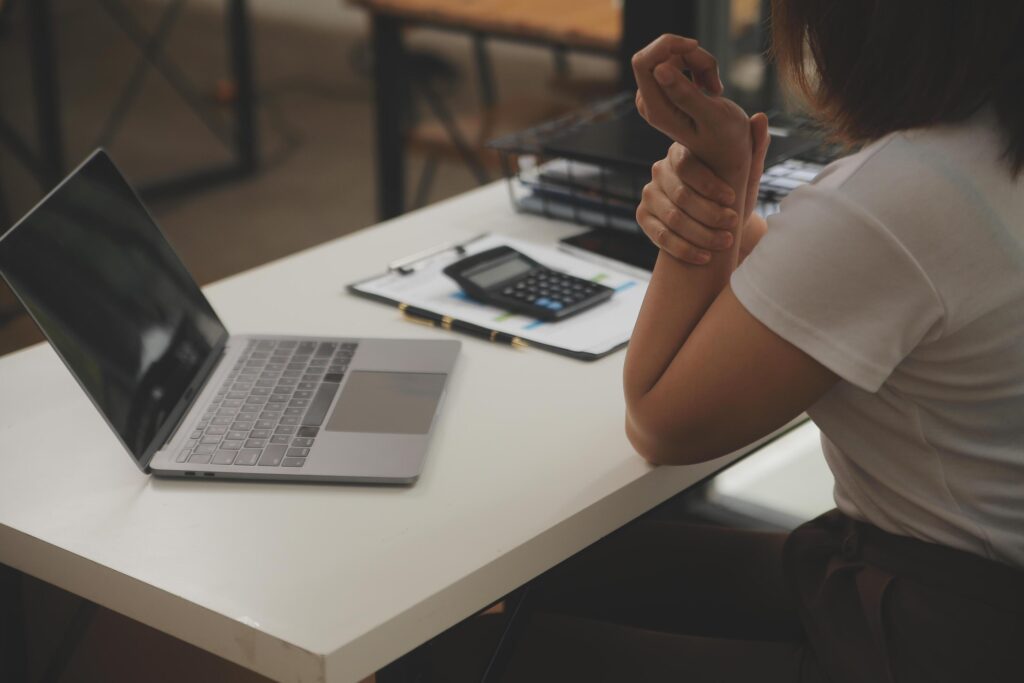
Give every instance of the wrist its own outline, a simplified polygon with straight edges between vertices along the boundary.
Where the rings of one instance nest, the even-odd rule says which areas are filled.
[[[767,233],[767,224],[765,218],[756,212],[751,212],[741,229],[738,236],[739,240],[739,255],[741,260],[751,253],[761,239]]]

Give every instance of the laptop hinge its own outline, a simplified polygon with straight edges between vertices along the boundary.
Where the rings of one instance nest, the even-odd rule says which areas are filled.
[[[219,354],[212,363],[208,372],[204,374],[203,378],[190,387],[187,391],[185,400],[191,401],[200,395],[220,364],[223,360],[227,349],[227,341],[221,347]],[[192,404],[182,412],[175,425],[157,452],[166,448],[174,439],[177,433],[191,412]]]

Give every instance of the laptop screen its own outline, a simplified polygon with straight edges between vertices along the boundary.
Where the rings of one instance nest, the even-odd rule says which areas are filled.
[[[105,153],[99,150],[0,240],[0,272],[141,467],[145,468],[154,453],[161,447],[215,361],[228,333],[136,194]]]

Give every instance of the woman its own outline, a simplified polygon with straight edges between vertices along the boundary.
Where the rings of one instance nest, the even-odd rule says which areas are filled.
[[[721,94],[715,61],[692,40],[665,35],[634,56],[638,109],[649,122],[677,141],[654,170],[637,212],[638,223],[662,250],[627,354],[624,378],[628,437],[642,456],[656,465],[683,465],[707,460],[749,443],[806,411],[821,429],[826,457],[835,477],[837,510],[785,536],[716,530],[666,522],[641,522],[597,544],[550,574],[534,590],[534,614],[502,680],[799,681],[1024,681],[1024,173],[1024,4],[932,1],[773,0],[773,50],[782,68],[835,136],[864,147],[827,168],[813,183],[792,193],[767,224],[752,212],[768,138],[764,115],[749,118]]]

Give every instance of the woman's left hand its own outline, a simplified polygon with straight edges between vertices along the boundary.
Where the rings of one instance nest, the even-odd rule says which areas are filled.
[[[697,265],[709,264],[713,251],[728,250],[738,238],[739,214],[728,207],[734,203],[735,193],[728,184],[721,180],[704,164],[679,143],[673,143],[666,157],[653,165],[651,182],[643,188],[642,199],[637,209],[636,219],[643,231],[654,244],[678,260]]]
[[[721,96],[722,85],[718,75],[717,61],[693,39],[667,34],[660,37],[634,55],[632,65],[639,88],[636,97],[637,110],[651,125],[690,150],[721,177],[743,185],[737,189],[739,197],[744,197],[750,167],[752,146],[749,120],[745,112],[731,100]],[[694,75],[692,81],[683,74],[684,69]]]

